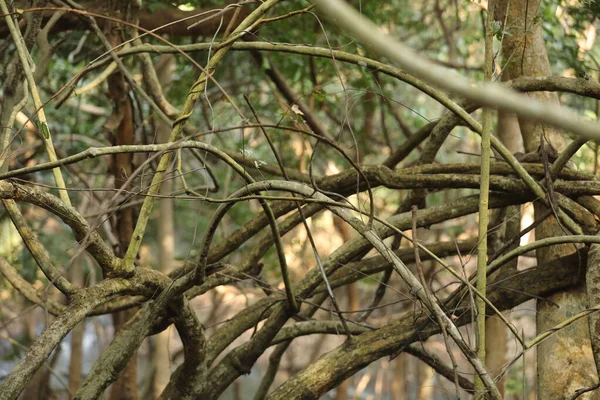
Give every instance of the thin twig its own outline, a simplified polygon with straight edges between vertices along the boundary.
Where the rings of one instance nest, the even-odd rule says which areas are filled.
[[[492,110],[487,107],[483,109],[481,139],[481,160],[480,187],[479,194],[477,264],[477,288],[482,296],[486,297],[487,281],[487,273],[486,269],[488,246],[487,240],[488,232],[488,212],[490,177]],[[484,82],[488,83],[492,81],[493,75],[493,45],[494,1],[489,0],[488,5],[484,36],[485,40]],[[476,347],[477,355],[481,361],[485,363],[486,357],[486,339],[485,335],[486,313],[486,304],[479,296],[476,300]],[[475,398],[483,397],[484,383],[480,377],[476,375],[474,384],[475,390]]]
[[[42,136],[46,149],[50,161],[56,161],[57,158],[50,131],[43,107],[43,104],[40,97],[32,70],[33,67],[30,55],[25,45],[19,29],[15,26],[8,9],[5,0],[0,0],[0,9],[5,15],[5,20],[11,34],[18,53],[34,104],[37,110],[37,127]],[[57,187],[62,188],[66,187],[65,181],[59,168],[55,168],[52,170]],[[67,191],[61,190],[59,194],[63,202],[70,206],[71,202]]]

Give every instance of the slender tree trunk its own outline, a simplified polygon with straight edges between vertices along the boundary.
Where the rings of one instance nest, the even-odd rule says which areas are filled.
[[[160,198],[158,254],[159,270],[166,274],[172,269],[175,248],[174,215],[174,200],[170,198]],[[154,368],[152,391],[155,398],[159,396],[167,385],[171,375],[171,361],[169,351],[169,341],[170,329],[166,329],[155,336],[155,350],[153,357]],[[157,65],[157,75],[163,88],[167,87],[171,80],[175,64],[173,55],[162,55]],[[167,142],[172,128],[161,119],[157,118],[156,123],[157,136],[160,143]],[[167,195],[172,193],[174,185],[173,179],[169,179],[170,174],[168,170],[165,179],[161,186],[161,195]]]
[[[69,389],[70,393],[75,394],[79,388],[81,383],[82,375],[83,345],[83,338],[84,334],[85,320],[82,320],[71,332],[69,371]],[[81,253],[74,261],[69,272],[71,282],[77,287],[84,287],[83,261],[85,256]]]
[[[360,307],[359,293],[356,283],[351,283],[346,286],[346,293],[348,308],[350,310],[358,310]],[[351,239],[351,228],[340,218],[336,216],[333,216],[334,226],[336,230],[344,242],[345,243]],[[344,400],[348,399],[348,391],[350,388],[352,382],[352,378],[350,378],[341,383],[336,390],[336,400]],[[344,315],[348,318],[352,317],[353,313]]]
[[[395,399],[408,398],[407,388],[406,381],[406,370],[405,366],[407,357],[406,353],[402,353],[393,361],[394,367],[394,372],[391,378],[391,398]]]
[[[108,88],[108,96],[111,100],[113,105],[112,113],[107,124],[112,133],[114,145],[130,145],[134,144],[135,133],[132,101],[129,96],[129,86],[121,72],[117,71],[107,78]],[[118,380],[111,386],[110,400],[137,400],[138,396],[137,381],[137,352],[136,352]],[[118,248],[114,250],[117,256],[123,257],[129,245],[135,224],[134,207],[127,207],[116,212],[116,221],[114,227],[115,235],[118,240]],[[112,168],[115,188],[119,189],[124,185],[134,169],[133,164],[133,156],[130,152],[123,154],[118,154],[113,157]],[[106,26],[105,33],[107,38],[114,48],[123,42],[123,27],[109,21]],[[108,2],[108,13],[120,19],[127,19],[128,2],[112,0]],[[127,321],[132,317],[136,310],[131,309],[113,313],[113,322],[115,335],[119,332]]]
[[[427,400],[432,399],[434,383],[433,381],[434,373],[433,369],[430,366],[419,360],[417,360],[418,370],[418,379],[417,400]]]
[[[586,320],[582,320],[559,332],[541,344],[537,352],[537,383],[538,399],[568,399],[578,389],[589,386],[597,380],[590,344]],[[552,75],[542,35],[542,18],[537,18],[536,14],[540,9],[540,0],[501,0],[498,8],[497,18],[509,32],[503,37],[503,50],[507,72],[511,80],[523,76],[539,76]],[[550,301],[538,301],[536,321],[538,333],[553,327],[586,307],[586,297],[583,286],[550,296]],[[565,141],[561,133],[548,126],[519,117],[519,123],[526,152],[535,152],[543,141],[561,152],[565,145]],[[572,245],[561,245],[537,250],[537,261],[541,264],[574,252],[576,248]],[[535,232],[537,239],[565,234],[555,217],[550,217],[537,227]],[[528,95],[539,101],[558,103],[556,93],[542,92]],[[536,202],[534,214],[539,215],[546,210]]]
[[[501,373],[507,362],[507,354],[509,334],[508,328],[500,318],[492,317],[486,320],[486,365],[489,371],[494,375]],[[523,144],[518,119],[514,113],[498,112],[498,136],[501,141],[513,154],[523,151]],[[491,247],[493,253],[507,241],[519,234],[521,217],[520,206],[512,206],[502,210],[502,229],[497,230],[501,234],[499,240],[492,240]],[[506,274],[517,269],[518,257],[502,267],[502,275]],[[506,373],[497,381],[497,386],[502,396],[504,396],[505,389]],[[508,81],[508,73],[504,73],[501,81]],[[498,274],[489,278],[493,280],[499,279]],[[515,243],[514,248],[520,244]]]
[[[508,339],[508,330],[504,322],[498,317],[492,317],[487,318],[485,326],[486,346],[486,355],[485,362],[489,372],[495,377],[502,373],[507,361],[506,357],[507,353]],[[506,375],[503,375],[501,379],[497,380],[496,384],[501,395],[504,396],[505,391],[504,387],[506,379]]]

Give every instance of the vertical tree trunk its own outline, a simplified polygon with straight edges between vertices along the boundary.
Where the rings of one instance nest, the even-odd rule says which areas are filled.
[[[503,321],[499,318],[493,316],[486,321],[486,365],[489,371],[495,376],[502,372],[507,362],[507,354],[509,331]],[[518,120],[516,115],[512,113],[498,112],[498,137],[511,153],[523,152],[522,139]],[[491,247],[493,253],[506,242],[517,235],[520,230],[521,212],[521,205],[508,207],[504,210],[500,210],[502,219],[502,228],[496,231],[500,235],[499,240],[492,240]],[[517,269],[518,257],[502,267],[502,276]],[[504,397],[506,374],[496,382],[500,394]],[[508,81],[508,73],[504,73],[501,81]],[[503,279],[496,274],[489,279]],[[517,247],[520,243],[516,243],[513,248]]]
[[[129,86],[121,72],[117,70],[107,78],[108,88],[108,96],[111,100],[113,105],[112,113],[109,119],[109,127],[112,131],[114,145],[130,145],[134,144],[135,133],[132,101],[129,97]],[[110,400],[137,400],[138,396],[137,383],[137,351],[131,359],[120,378],[111,387]],[[132,237],[134,226],[134,210],[131,206],[116,211],[116,222],[114,227],[115,235],[118,240],[118,248],[114,251],[119,258],[124,256]],[[116,154],[112,162],[112,170],[114,178],[114,183],[116,190],[122,187],[134,170],[132,153]],[[123,42],[124,27],[108,20],[105,29],[105,35],[114,48]],[[123,20],[127,18],[129,2],[112,0],[108,2],[108,14]],[[131,317],[135,312],[135,308],[114,313],[113,320],[115,335]]]
[[[417,400],[427,400],[432,399],[434,383],[433,381],[434,373],[433,369],[425,363],[417,359],[418,371],[418,379]]]
[[[158,254],[159,270],[166,274],[172,269],[175,245],[175,237],[173,217],[174,209],[174,200],[170,198],[160,198]],[[155,351],[153,355],[154,369],[152,391],[155,398],[159,396],[167,385],[171,375],[171,362],[169,352],[169,339],[170,329],[166,329],[155,336]],[[158,63],[157,74],[163,88],[167,87],[171,80],[175,64],[175,59],[173,55],[162,55]],[[172,128],[158,117],[156,121],[157,136],[160,143],[167,142]],[[161,195],[167,195],[173,192],[174,181],[171,177],[171,172],[167,171],[166,178],[161,186]]]
[[[85,322],[83,319],[71,332],[70,354],[69,367],[69,389],[70,393],[75,394],[79,388],[82,379],[83,341]],[[70,279],[74,286],[79,287],[84,287],[83,261],[85,256],[82,254],[75,259],[69,271]]]
[[[348,308],[350,310],[358,310],[360,307],[358,288],[356,283],[351,283],[346,286],[346,293]],[[347,223],[337,216],[333,216],[334,227],[342,239],[344,243],[351,239],[351,229]],[[336,400],[344,400],[348,399],[348,392],[353,378],[349,378],[340,384],[336,390]],[[352,314],[345,314],[345,317],[350,318],[354,315]]]
[[[407,388],[406,381],[406,370],[405,366],[407,357],[406,353],[402,353],[393,361],[394,365],[394,371],[392,376],[391,389],[391,397],[394,399],[408,398]]]
[[[585,319],[557,333],[538,347],[537,356],[537,383],[538,399],[560,399],[569,398],[577,389],[590,386],[597,378],[590,348],[589,335]],[[512,80],[522,76],[537,76],[552,75],[542,35],[542,18],[536,18],[536,14],[540,9],[540,0],[500,0],[496,19],[502,23],[506,22],[503,49],[507,73]],[[538,301],[536,322],[538,333],[548,329],[585,308],[585,292],[583,287],[579,287],[550,296],[550,301]],[[544,135],[544,141],[559,151],[564,148],[564,139],[561,134],[551,127],[522,118],[518,118],[526,152],[536,152]],[[536,254],[538,263],[543,263],[577,251],[573,245],[559,245],[538,250]],[[549,217],[535,230],[537,239],[565,234],[555,217]],[[558,99],[555,93],[537,92],[529,95],[539,101],[557,103]],[[535,208],[535,214],[540,215],[545,209],[537,202]]]

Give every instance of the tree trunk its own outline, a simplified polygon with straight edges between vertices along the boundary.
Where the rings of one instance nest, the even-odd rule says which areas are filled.
[[[359,295],[358,288],[356,283],[351,283],[346,286],[346,293],[348,309],[351,310],[358,310],[360,307]],[[351,229],[347,223],[337,216],[333,216],[333,220],[335,229],[342,239],[344,243],[350,240],[352,235],[351,233]],[[352,382],[352,378],[350,378],[341,383],[336,390],[336,400],[345,400],[349,398],[348,393]],[[355,314],[346,314],[345,318],[350,318]]]
[[[596,381],[595,367],[590,349],[590,343],[586,320],[582,320],[560,331],[540,345],[537,350],[537,383],[538,399],[561,399],[568,398],[578,389],[589,386]],[[500,0],[496,19],[502,23],[506,22],[504,29],[508,32],[503,39],[503,51],[506,67],[506,71],[512,80],[524,76],[547,76],[552,74],[542,35],[542,18],[536,18],[536,14],[540,9],[540,0]],[[584,287],[583,286],[550,296],[549,301],[538,301],[537,310],[537,332],[541,333],[586,308]],[[556,130],[543,124],[520,118],[519,123],[526,153],[538,150],[544,136],[544,141],[560,152],[565,146],[564,137]],[[577,251],[573,245],[558,245],[538,250],[536,254],[538,265]],[[556,218],[552,216],[536,227],[536,239],[565,234]],[[542,92],[528,95],[539,101],[557,103],[558,99],[556,93]],[[546,210],[536,202],[535,213],[537,217]]]
[[[69,389],[70,393],[75,394],[80,386],[82,377],[83,343],[85,320],[83,320],[72,330],[71,335],[69,369]],[[69,273],[71,282],[78,287],[84,287],[83,261],[86,255],[80,254],[74,261],[71,266]]]
[[[486,320],[485,334],[486,340],[486,365],[491,373],[495,376],[502,372],[507,361],[507,354],[509,330],[500,318],[492,316]],[[523,144],[518,119],[514,113],[498,112],[498,137],[511,153],[523,152]],[[497,231],[500,236],[499,240],[492,240],[490,247],[494,253],[505,243],[519,233],[521,217],[520,206],[512,206],[500,211],[503,217],[499,221],[503,226]],[[502,271],[498,271],[504,275],[517,269],[518,257],[502,267]],[[505,389],[506,373],[496,382],[500,394],[504,396]],[[501,81],[508,81],[508,73],[504,73]],[[520,244],[516,243],[511,250]]]
[[[135,132],[132,100],[129,97],[129,86],[121,72],[117,70],[107,78],[108,88],[108,96],[113,104],[112,113],[107,124],[112,133],[114,145],[134,145]],[[110,395],[110,400],[137,400],[138,396],[137,383],[137,352],[136,352],[118,380],[113,383]],[[118,242],[118,246],[115,250],[116,256],[123,257],[129,245],[133,232],[135,222],[134,207],[128,207],[116,211],[116,221],[114,225],[114,232]],[[114,155],[112,163],[112,171],[114,178],[114,185],[117,190],[124,186],[134,169],[132,152]],[[112,22],[107,22],[105,29],[106,37],[114,48],[123,42],[123,27]],[[108,11],[110,15],[120,19],[127,19],[128,2],[121,2],[113,0],[108,3]],[[135,313],[136,309],[131,309],[113,313],[113,321],[115,336],[124,325]]]
[[[406,381],[406,370],[405,366],[407,357],[406,353],[400,353],[393,362],[394,364],[394,370],[392,378],[391,387],[391,397],[394,399],[408,398],[407,388]]]
[[[418,380],[417,399],[422,400],[427,400],[432,399],[433,393],[434,384],[433,380],[434,376],[434,372],[432,368],[424,362],[417,360],[418,370]]]
[[[172,269],[175,246],[175,237],[173,216],[174,210],[174,200],[170,198],[161,198],[159,202],[160,209],[158,235],[159,233],[158,248],[158,254],[159,270],[166,274]],[[166,329],[155,336],[155,350],[153,357],[154,369],[152,391],[155,399],[161,394],[167,385],[171,376],[171,361],[169,351],[169,341],[170,329]],[[158,78],[163,88],[167,87],[171,80],[176,58],[172,55],[163,55],[158,62],[157,72]],[[167,142],[172,128],[161,119],[157,118],[155,123],[157,132],[158,142],[163,143]],[[173,179],[169,179],[171,172],[167,171],[166,178],[161,186],[161,195],[167,195],[172,193],[174,185]]]

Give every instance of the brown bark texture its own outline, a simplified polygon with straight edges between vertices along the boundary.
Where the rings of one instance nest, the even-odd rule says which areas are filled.
[[[585,320],[581,320],[540,344],[537,350],[537,396],[542,399],[562,399],[570,397],[579,389],[591,386],[597,379],[590,344],[589,334]],[[507,73],[511,79],[552,75],[543,37],[542,18],[535,18],[540,7],[540,1],[518,0],[514,1],[500,0],[498,6],[497,21],[506,22],[505,30],[510,26],[510,34],[503,37],[503,55]],[[538,334],[586,308],[587,300],[584,286],[579,286],[549,297],[548,301],[538,301],[536,321]],[[565,140],[563,134],[550,126],[519,117],[519,124],[526,153],[535,151],[544,143],[550,145],[559,152],[565,148]],[[574,245],[558,245],[536,250],[538,263],[544,263],[578,251]],[[565,234],[564,229],[555,217],[552,216],[535,228],[536,239]],[[535,92],[527,95],[540,102],[559,103],[555,93],[545,92]],[[547,208],[535,203],[535,215],[540,216]]]

